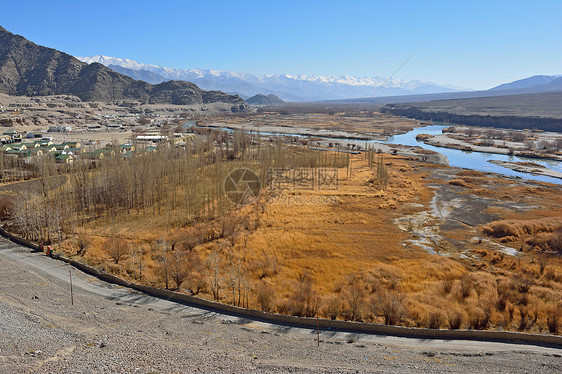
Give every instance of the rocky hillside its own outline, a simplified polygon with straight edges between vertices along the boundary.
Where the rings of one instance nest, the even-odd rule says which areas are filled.
[[[0,92],[12,95],[39,95],[72,94],[85,101],[95,101],[114,102],[124,100],[136,100],[148,104],[172,104],[183,105],[222,102],[233,104],[233,111],[244,110],[247,106],[239,96],[226,94],[218,91],[204,91],[192,83],[181,81],[172,81],[154,85],[133,79],[125,75],[115,72],[99,63],[87,64],[66,53],[53,49],[37,45],[21,36],[12,34],[0,26]]]
[[[248,104],[260,106],[265,105],[276,105],[284,103],[285,102],[275,95],[271,94],[269,95],[257,94],[245,100]]]

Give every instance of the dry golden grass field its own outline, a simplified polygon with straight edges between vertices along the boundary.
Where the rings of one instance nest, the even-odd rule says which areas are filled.
[[[161,215],[122,215],[90,222],[85,229],[62,243],[62,251],[128,279],[162,287],[166,287],[231,304],[287,314],[343,319],[435,328],[465,328],[559,333],[561,320],[562,264],[560,249],[562,218],[562,195],[558,186],[505,179],[477,172],[421,163],[390,155],[381,155],[388,174],[388,185],[382,185],[377,178],[377,167],[362,154],[352,156],[350,169],[338,168],[338,189],[285,188],[273,194],[266,189],[257,202],[240,208],[233,207],[227,215],[176,229],[168,229],[169,218]]]

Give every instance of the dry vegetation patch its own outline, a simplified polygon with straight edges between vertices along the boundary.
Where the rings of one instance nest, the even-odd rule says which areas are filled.
[[[202,144],[192,153],[170,153],[171,163],[162,154],[132,161],[114,161],[92,170],[78,170],[64,183],[52,185],[47,197],[53,200],[52,208],[71,206],[70,202],[82,204],[81,196],[98,202],[85,207],[86,214],[77,209],[69,211],[73,218],[64,230],[51,225],[32,234],[42,238],[46,233],[53,242],[62,230],[64,239],[54,247],[78,259],[133,281],[175,290],[222,302],[271,312],[433,328],[501,329],[555,333],[559,331],[562,284],[561,259],[551,254],[541,257],[531,249],[512,255],[501,250],[518,248],[522,237],[528,247],[556,246],[560,224],[560,198],[552,187],[532,187],[470,171],[457,172],[441,166],[430,166],[396,156],[374,153],[355,155],[314,152],[278,144],[253,144],[246,158],[224,159],[216,153],[207,155],[209,144]],[[276,190],[265,188],[257,201],[244,206],[234,206],[226,201],[220,189],[220,183],[230,168],[253,167],[266,179],[266,166],[290,167],[306,165],[337,168],[339,186],[335,189],[286,187]],[[466,224],[455,226],[454,231],[444,229],[447,219],[432,214],[437,185],[453,190],[442,202],[442,212],[467,209],[456,198],[475,194],[490,201],[506,202],[505,206],[489,208],[501,219],[483,225],[482,231],[493,239],[467,240],[480,234],[477,229]],[[430,254],[418,245],[408,245],[408,241],[428,235],[429,231],[437,240],[432,244],[440,255]],[[43,196],[39,194],[35,199],[17,201],[20,207],[32,202],[40,206]],[[509,209],[515,205],[536,207],[520,213]],[[154,180],[145,185],[137,174],[142,172]],[[399,219],[416,215],[419,219],[409,225]],[[66,191],[75,199],[64,204],[60,197]],[[40,220],[41,216],[28,209],[29,217]],[[506,247],[492,246],[504,238]],[[110,196],[111,204],[105,202],[98,196]],[[262,152],[260,158],[252,158],[252,152]],[[85,185],[95,186],[92,190],[81,189]],[[449,185],[463,185],[463,190]],[[119,175],[128,177],[125,184]],[[41,182],[34,183],[40,192]]]

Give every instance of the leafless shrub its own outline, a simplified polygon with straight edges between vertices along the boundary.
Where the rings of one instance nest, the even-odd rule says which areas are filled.
[[[520,306],[519,309],[520,315],[519,330],[522,331],[529,329],[531,326],[531,320],[528,314],[529,314],[529,309],[525,306]]]
[[[460,290],[461,296],[463,299],[468,297],[470,295],[472,288],[473,290],[474,283],[470,274],[466,273],[460,279]]]
[[[495,144],[494,140],[490,139],[483,139],[479,141],[478,145],[483,146],[494,146]]]
[[[557,229],[554,233],[552,233],[551,237],[548,242],[548,245],[552,251],[559,253],[562,253],[562,227]]]
[[[550,334],[558,334],[559,332],[559,324],[561,313],[561,309],[557,307],[552,307],[548,312],[547,323],[549,330]]]
[[[347,286],[342,290],[342,295],[345,301],[346,308],[345,309],[348,319],[354,321],[361,318],[362,310],[362,306],[364,301],[365,295],[365,290],[362,284],[356,281]]]
[[[519,237],[519,231],[515,228],[503,222],[492,222],[484,227],[483,230],[484,234],[498,238],[509,236]]]
[[[486,329],[489,323],[489,319],[487,319],[486,315],[483,310],[477,307],[478,308],[471,309],[469,312],[469,326],[471,329],[478,330]]]
[[[258,286],[256,290],[257,300],[260,307],[262,311],[267,312],[271,312],[272,310],[275,297],[275,290],[268,286],[265,282],[261,281]]]
[[[269,277],[273,276],[279,272],[279,266],[276,257],[271,255],[265,252],[259,260],[255,261],[254,266],[252,270],[260,280]]]
[[[547,259],[545,255],[539,257],[539,272],[541,276],[544,274],[544,270],[545,270],[547,263]]]
[[[280,306],[282,313],[298,316],[312,317],[315,316],[318,311],[320,304],[319,298],[315,291],[313,290],[312,285],[313,284],[312,279],[307,273],[303,273],[298,278],[294,289],[288,300]]]
[[[545,279],[550,280],[554,280],[556,277],[556,270],[552,267],[547,267],[544,274]]]
[[[517,275],[519,276],[515,276],[512,280],[513,288],[518,292],[522,294],[524,294],[528,292],[531,287],[534,283],[533,279],[527,276],[523,276]]]
[[[428,319],[428,328],[433,329],[439,329],[441,326],[443,322],[443,317],[440,311],[434,311],[429,314]]]
[[[548,148],[548,142],[545,140],[539,140],[536,144],[536,148],[539,150],[544,150]]]
[[[444,294],[446,295],[450,293],[454,283],[454,277],[450,276],[449,276],[442,280],[442,285]]]
[[[329,299],[325,301],[324,315],[328,318],[334,320],[340,315],[342,307],[342,303],[341,302],[340,297],[336,296]]]
[[[108,254],[115,264],[119,264],[119,261],[124,257],[127,252],[127,244],[125,240],[121,238],[115,237],[112,236],[106,239],[105,243],[105,247]]]
[[[402,298],[398,295],[392,294],[384,290],[380,290],[377,295],[376,308],[378,313],[384,317],[385,323],[387,325],[394,325],[400,321],[404,313],[402,302]]]
[[[179,290],[183,282],[195,271],[199,270],[203,264],[196,252],[188,252],[179,248],[175,248],[174,250],[167,253],[168,258],[167,263],[171,279],[175,282],[175,289]]]
[[[448,317],[449,328],[452,330],[455,330],[460,328],[462,324],[463,316],[461,312],[457,311],[454,312],[449,314]]]
[[[500,295],[497,300],[497,307],[498,311],[503,312],[505,309],[507,305],[507,297],[504,295]]]
[[[511,135],[511,140],[515,142],[524,142],[526,139],[526,135],[522,132],[512,132]]]
[[[513,304],[509,304],[507,308],[508,314],[508,320],[511,322],[513,319],[514,312],[515,310],[515,306]]]
[[[0,220],[6,219],[13,208],[14,204],[13,200],[7,197],[3,197],[5,198],[0,198]]]
[[[76,240],[76,242],[78,249],[76,254],[79,256],[84,256],[89,245],[90,244],[88,239],[83,235],[79,235]]]
[[[489,324],[492,317],[493,310],[493,306],[498,303],[496,302],[498,301],[491,299],[483,299],[485,300],[480,300],[480,307],[483,313],[482,312],[482,317],[481,324],[485,327],[483,328],[487,328]]]

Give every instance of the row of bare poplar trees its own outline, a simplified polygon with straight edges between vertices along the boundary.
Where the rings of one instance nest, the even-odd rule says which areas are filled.
[[[213,131],[195,138],[181,146],[174,144],[161,145],[156,152],[145,152],[138,150],[125,157],[118,153],[99,160],[85,160],[78,158],[73,164],[67,165],[56,164],[51,156],[38,157],[32,162],[37,178],[30,182],[30,188],[15,198],[13,221],[19,232],[29,239],[40,241],[51,241],[59,239],[94,220],[114,220],[120,217],[149,214],[165,217],[170,228],[187,226],[195,222],[209,220],[222,215],[232,207],[223,190],[223,182],[227,174],[234,169],[243,167],[255,170],[265,186],[270,168],[346,166],[348,158],[344,155],[287,146],[279,139],[264,139],[256,133]]]

